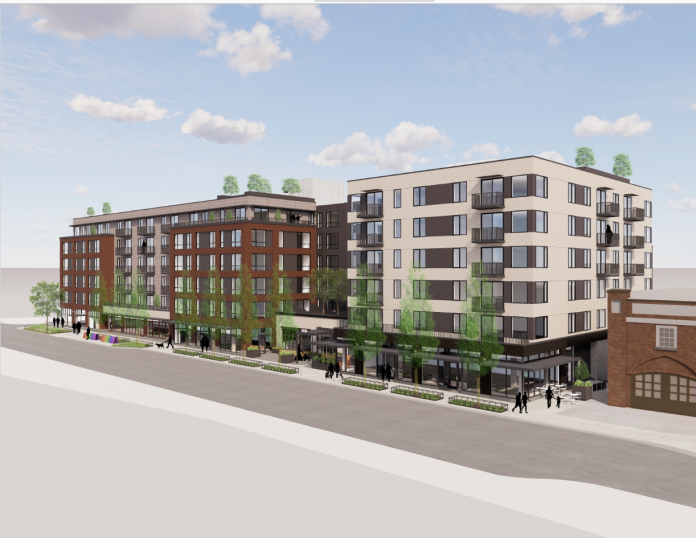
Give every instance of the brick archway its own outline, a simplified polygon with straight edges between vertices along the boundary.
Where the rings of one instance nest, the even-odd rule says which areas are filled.
[[[644,373],[660,373],[676,375],[696,379],[696,372],[682,360],[675,357],[662,356],[660,357],[652,358],[645,361],[636,366],[627,372],[627,376]]]

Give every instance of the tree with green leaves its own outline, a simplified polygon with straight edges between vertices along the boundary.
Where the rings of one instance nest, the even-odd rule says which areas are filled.
[[[197,297],[190,269],[182,271],[180,291],[177,290],[175,302],[175,320],[180,326],[183,325],[184,331],[185,344],[187,348],[191,337],[191,328],[198,325],[199,318],[197,312]]]
[[[591,377],[589,369],[586,363],[583,359],[580,359],[577,364],[575,371],[575,375],[576,379],[583,381],[587,381]]]
[[[105,274],[100,270],[95,277],[95,284],[94,293],[98,295],[100,308],[100,322],[104,325],[108,325],[108,314],[104,311],[106,305],[113,305],[115,288],[113,273],[107,279]]]
[[[585,147],[576,148],[576,155],[575,162],[577,167],[591,167],[596,165],[596,160],[592,148],[584,146]]]
[[[234,195],[239,194],[239,185],[237,180],[237,176],[229,175],[224,178],[223,192],[228,195]]]
[[[276,208],[274,216],[274,218],[276,222],[280,222],[282,219],[282,217],[281,212],[279,208]]]
[[[419,389],[418,380],[424,366],[432,360],[439,347],[439,340],[434,333],[433,309],[429,292],[429,284],[426,280],[421,269],[414,267],[413,262],[409,268],[408,279],[402,283],[402,296],[400,302],[401,315],[396,340],[400,355],[403,357],[404,361],[412,365],[413,372],[412,377],[417,395]]]
[[[105,214],[110,214],[112,213],[112,209],[111,206],[109,202],[104,202],[103,204],[102,213]]]
[[[97,229],[95,225],[91,225],[90,229],[90,233],[93,235],[95,235],[97,233]]]
[[[267,193],[272,193],[272,187],[270,181],[259,174],[252,174],[248,176],[247,190],[249,191]]]
[[[272,284],[271,288],[266,294],[269,301],[267,301],[267,318],[271,320],[271,325],[273,332],[273,341],[279,350],[284,347],[283,343],[282,326],[287,315],[291,323],[295,317],[292,311],[292,304],[290,292],[290,278],[287,277],[285,272],[280,271],[278,263],[275,263],[273,269]],[[278,356],[280,364],[280,352]],[[287,314],[285,310],[290,310]]]
[[[217,265],[212,265],[207,272],[207,278],[203,298],[207,303],[205,313],[207,316],[205,321],[209,328],[213,351],[215,351],[215,341],[220,339],[222,332],[225,328],[221,322],[222,312],[217,313],[217,308],[220,304],[220,299],[222,291],[222,276]]]
[[[325,314],[326,303],[331,300],[336,301],[337,309],[336,307],[337,315],[339,314],[339,302],[347,300],[348,292],[348,287],[347,272],[344,268],[338,269],[325,268],[312,270],[310,274],[310,285],[311,295],[310,297],[312,301],[321,300],[322,306],[322,315]]]
[[[287,178],[282,181],[282,192],[290,195],[299,194],[303,191],[297,179],[291,178]]]
[[[623,177],[627,178],[632,175],[632,168],[629,155],[624,153],[621,153],[614,155],[614,159],[613,174]]]
[[[346,338],[352,349],[355,361],[362,361],[364,382],[366,383],[366,371],[368,362],[378,357],[387,339],[382,326],[381,310],[365,307],[368,305],[367,286],[362,284],[367,280],[367,264],[362,264],[358,274],[356,294],[351,298],[349,312],[348,327]]]
[[[49,283],[45,281],[41,281],[31,288],[29,300],[33,307],[35,317],[46,316],[46,331],[48,334],[48,316],[53,314],[60,315],[60,304],[61,296],[60,285],[57,283]]]
[[[153,303],[155,308],[158,309],[161,307],[161,301],[160,297],[158,293],[156,293],[154,297]]]
[[[215,215],[214,211],[210,210],[208,214],[208,220],[211,221],[215,221]]]
[[[241,291],[239,295],[241,304],[240,309],[240,317],[238,321],[238,326],[241,333],[241,344],[244,356],[246,359],[246,351],[248,346],[251,345],[253,330],[259,328],[259,320],[255,317],[256,308],[254,291],[252,287],[252,281],[251,270],[248,264],[242,264],[239,274]]]
[[[225,214],[225,218],[228,220],[232,220],[233,219],[233,215],[231,209],[227,209]]]
[[[95,215],[95,211],[93,207],[91,207],[91,206],[87,208],[87,215],[89,216],[93,216]]]
[[[492,286],[486,276],[475,276],[482,271],[476,271],[476,265],[482,262],[474,262],[468,286],[467,300],[461,302],[458,350],[459,359],[466,370],[475,372],[477,387],[477,400],[480,406],[480,379],[492,373],[493,369],[497,366],[499,358],[504,352],[504,348],[499,341],[498,331],[495,321],[497,314],[491,301],[486,301],[485,297],[492,297]],[[481,297],[480,306],[475,309],[470,305],[475,297]]]

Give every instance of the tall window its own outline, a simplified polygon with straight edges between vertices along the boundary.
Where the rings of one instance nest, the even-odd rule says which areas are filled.
[[[453,231],[454,235],[467,235],[467,215],[453,215]]]
[[[527,282],[512,282],[512,302],[515,303],[525,304],[528,303],[528,287]]]
[[[576,255],[575,248],[569,248],[568,251],[568,267],[571,268],[575,268],[576,266]]]
[[[521,247],[512,247],[512,268],[524,268],[528,267],[527,252],[527,246]]]
[[[548,268],[548,247],[537,246],[535,253],[535,264],[536,268]]]
[[[584,218],[583,236],[587,237],[591,237],[591,219],[589,218]]]
[[[401,268],[401,251],[400,249],[396,249],[395,251],[394,249],[394,268]]]
[[[317,234],[317,250],[322,250],[323,238],[323,234]],[[283,233],[281,231],[280,235],[281,239],[283,237]]]
[[[597,280],[596,284],[597,292],[597,298],[606,298],[606,280],[600,279],[601,280]]]
[[[649,290],[653,289],[652,286],[652,278],[645,278],[644,281],[644,288],[645,290]]]
[[[426,281],[421,281],[413,280],[413,295],[414,299],[427,299],[427,286]]]
[[[568,186],[568,202],[575,204],[576,186],[574,183],[569,183]]]
[[[535,303],[548,303],[548,282],[535,282]]]
[[[252,230],[252,246],[257,247],[266,247],[266,230]]]
[[[527,211],[512,211],[512,233],[524,232],[528,232],[527,225]]]
[[[535,194],[537,197],[548,198],[548,181],[547,177],[537,175],[535,179]]]
[[[401,298],[401,280],[394,280],[394,298],[399,299]]]
[[[591,188],[589,187],[583,187],[583,195],[584,193],[583,200],[583,204],[586,206],[591,206]]]
[[[572,301],[576,300],[576,282],[575,280],[571,280],[569,281],[568,282],[568,301]]]
[[[401,238],[401,221],[400,219],[396,219],[392,222],[394,222],[394,238]]]
[[[467,268],[467,250],[465,246],[460,248],[453,248],[453,268]]]
[[[644,201],[645,207],[644,216],[650,218],[652,217],[652,202],[648,201]]]
[[[644,265],[645,263],[644,269],[652,269],[652,253],[650,252],[645,252],[644,255]]]
[[[586,268],[591,268],[591,254],[592,250],[590,249],[584,249],[584,255],[583,260],[584,264],[583,267]]]
[[[650,227],[645,227],[644,229],[645,239],[645,243],[652,243],[652,228]]]
[[[597,312],[597,320],[596,324],[598,329],[607,327],[606,326],[606,309],[598,309]]]
[[[568,316],[568,333],[575,333],[576,331],[576,313],[569,313]]]
[[[575,216],[569,215],[568,218],[568,235],[573,236],[577,235],[576,234],[576,220]]]
[[[544,316],[535,318],[535,338],[544,338],[548,337],[548,316]]]
[[[413,190],[413,206],[422,206],[426,205],[426,187],[415,187]]]
[[[522,175],[518,176],[512,176],[512,197],[523,197],[528,196],[527,188],[528,184],[527,177],[526,175]]]
[[[426,218],[413,218],[413,237],[425,237],[426,233]]]
[[[426,249],[413,249],[413,261],[414,267],[419,268],[426,268]]]
[[[335,211],[331,212],[327,212],[326,215],[326,226],[327,228],[332,227],[337,227],[339,226],[339,222],[338,211]]]
[[[321,213],[317,213],[317,226],[318,228],[322,228],[323,226],[323,213],[319,212]]]
[[[467,202],[467,182],[453,183],[453,202],[457,203],[458,202]]]
[[[399,189],[395,189],[394,192],[394,208],[400,208],[401,206],[401,190]]]
[[[543,211],[535,211],[536,220],[535,231],[538,233],[548,233],[548,213]]]
[[[467,298],[467,281],[453,281],[453,300],[458,301],[465,301]]]

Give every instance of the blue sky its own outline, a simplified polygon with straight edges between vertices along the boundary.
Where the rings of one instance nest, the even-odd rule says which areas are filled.
[[[622,151],[632,156],[633,182],[653,189],[655,258],[656,267],[694,267],[696,258],[696,173],[692,164],[696,133],[695,6],[517,6],[501,10],[493,5],[460,5],[182,6],[136,6],[72,6],[2,6],[2,162],[2,267],[57,267],[57,236],[68,233],[67,223],[93,205],[99,214],[105,200],[117,211],[213,198],[222,192],[222,177],[235,174],[244,188],[248,174],[259,173],[270,179],[277,193],[283,178],[319,177],[342,180],[438,167],[474,160],[540,154],[572,164],[577,146],[594,147],[598,168],[611,172],[613,155]]]

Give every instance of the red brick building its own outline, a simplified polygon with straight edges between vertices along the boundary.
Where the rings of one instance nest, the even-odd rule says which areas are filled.
[[[608,405],[620,407],[627,407],[685,415],[696,416],[696,298],[696,288],[675,288],[668,289],[641,291],[617,289],[608,290]]]

